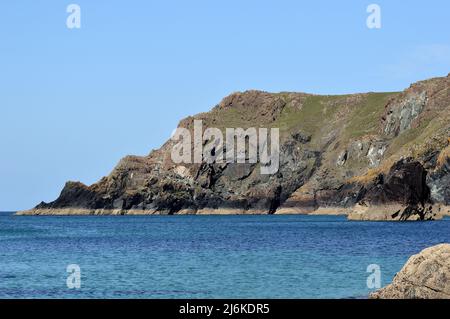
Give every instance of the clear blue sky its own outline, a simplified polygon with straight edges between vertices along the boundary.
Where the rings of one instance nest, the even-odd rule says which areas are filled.
[[[145,1],[83,0],[58,1],[14,0],[0,3],[0,210],[13,210],[30,208],[42,200],[55,200],[66,180],[79,180],[89,185],[108,173],[125,154],[144,155],[163,144],[182,117],[208,110],[231,92],[252,89],[271,91],[299,91],[315,93],[337,93],[402,90],[412,82],[430,77],[447,75],[450,71],[450,2],[446,0],[412,1],[333,1],[263,0]],[[382,29],[372,31],[366,27],[366,7],[372,3],[380,4],[382,11]],[[71,2],[81,6],[81,29],[67,29],[66,24],[66,8]]]

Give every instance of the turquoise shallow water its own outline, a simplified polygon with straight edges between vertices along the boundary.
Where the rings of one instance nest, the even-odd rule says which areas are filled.
[[[450,241],[450,220],[425,223],[387,223],[347,222],[345,217],[331,216],[161,216],[81,217],[30,217],[14,216],[10,213],[0,213],[0,298],[364,298],[371,290],[367,288],[366,280],[369,275],[366,271],[369,264],[378,264],[381,269],[382,286],[388,284],[410,256],[432,245]],[[68,289],[66,283],[68,264],[78,264],[81,269],[81,288],[77,290]]]

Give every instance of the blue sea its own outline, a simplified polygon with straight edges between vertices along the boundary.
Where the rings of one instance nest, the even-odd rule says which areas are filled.
[[[450,220],[421,223],[350,222],[341,216],[140,216],[36,217],[15,216],[11,213],[0,213],[0,298],[365,298],[373,290],[367,287],[368,265],[379,265],[382,286],[388,284],[410,256],[429,246],[450,241]],[[66,283],[68,276],[67,267],[71,263],[80,267],[80,289],[69,289]]]

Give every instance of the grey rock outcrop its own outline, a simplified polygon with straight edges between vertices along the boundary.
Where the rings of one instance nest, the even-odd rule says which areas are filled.
[[[427,184],[430,188],[430,195],[432,200],[437,203],[441,203],[445,205],[450,205],[450,159],[446,158],[443,164],[433,171],[427,176]]]
[[[407,130],[411,128],[413,121],[417,119],[424,108],[426,104],[427,100],[427,95],[426,90],[418,93],[414,92],[408,95],[404,98],[399,101],[395,101],[388,105],[386,110],[386,114],[384,118],[384,125],[383,130],[386,135],[396,136]]]

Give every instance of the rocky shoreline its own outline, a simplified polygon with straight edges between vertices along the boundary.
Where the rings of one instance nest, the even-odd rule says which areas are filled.
[[[95,210],[76,208],[66,208],[60,209],[56,208],[54,209],[35,209],[17,212],[16,216],[88,216],[93,215],[102,216],[137,215],[267,215],[267,213],[256,211],[258,210],[246,211],[243,209],[217,208],[211,209],[205,208],[200,210],[190,209],[186,209],[179,211],[175,214],[171,214],[167,211],[149,210],[125,210],[99,209]],[[330,216],[347,215],[347,213],[341,210],[337,211],[331,208],[325,208],[306,214],[295,212],[278,212],[273,215],[326,215]]]
[[[445,216],[441,213],[433,212],[433,207],[431,206],[423,208],[415,206],[407,206],[407,207],[397,204],[369,206],[359,204],[347,216],[349,220],[358,221],[423,221],[440,220]]]
[[[401,221],[401,213],[394,217],[388,212],[403,208],[400,206],[392,206],[390,207],[382,206],[372,207],[370,211],[362,213],[354,210],[350,210],[337,207],[326,207],[320,208],[314,211],[305,213],[300,210],[292,210],[286,209],[278,211],[273,215],[297,215],[320,216],[346,216],[349,221]],[[57,208],[53,209],[34,209],[16,212],[15,215],[20,216],[110,216],[131,215],[129,216],[146,215],[172,215],[168,212],[153,210],[128,210],[98,209],[66,208],[60,209]],[[208,209],[206,208],[201,210],[187,209],[179,211],[176,215],[266,215],[268,214],[256,211],[246,211],[242,209],[230,209],[224,208]],[[431,220],[439,220],[446,216],[450,216],[450,207],[446,206],[438,208],[438,212]],[[417,220],[417,216],[416,219],[412,218],[406,219],[403,221],[410,221]]]
[[[98,209],[66,208],[60,209],[56,208],[54,209],[33,209],[24,211],[20,211],[15,214],[18,216],[96,216],[113,216],[128,215],[132,216],[143,215],[174,215],[167,211],[149,210],[136,210],[138,209],[131,210],[109,209]],[[208,209],[206,208],[201,210],[187,209],[178,211],[176,215],[267,215],[264,213],[258,213],[257,211],[249,212],[242,209]]]

